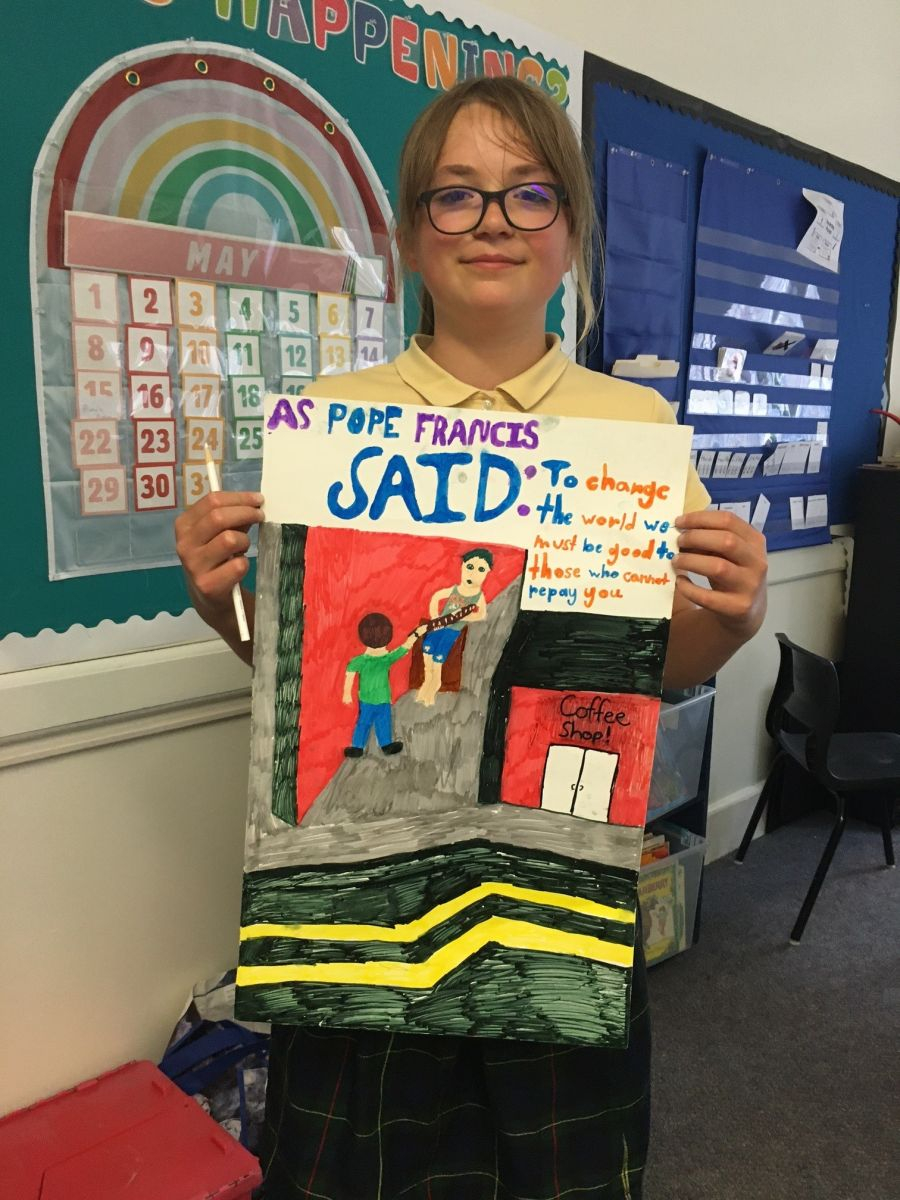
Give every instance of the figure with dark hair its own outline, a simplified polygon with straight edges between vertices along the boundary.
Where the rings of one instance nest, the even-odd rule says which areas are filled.
[[[448,624],[442,623],[439,628],[431,627],[423,639],[424,680],[417,693],[417,700],[425,706],[433,705],[441,685],[442,667],[463,629],[464,623],[485,620],[488,609],[483,594],[483,583],[493,564],[493,556],[488,549],[474,548],[461,555],[460,581],[448,588],[440,589],[432,595],[429,608],[429,617],[434,619],[460,612],[459,619]]]
[[[407,654],[425,627],[414,630],[401,645],[390,652],[387,647],[393,635],[392,621],[384,614],[373,612],[363,617],[358,626],[358,635],[366,650],[349,661],[344,678],[343,703],[349,705],[353,703],[353,687],[354,675],[359,679],[358,696],[359,710],[350,745],[343,750],[346,757],[355,758],[363,755],[370,732],[373,728],[382,752],[387,755],[397,754],[402,748],[403,742],[393,740],[392,719],[392,699],[389,674],[392,665]]]

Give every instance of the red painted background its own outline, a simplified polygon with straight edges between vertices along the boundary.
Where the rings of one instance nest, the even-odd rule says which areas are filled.
[[[610,823],[639,826],[644,824],[655,745],[659,700],[635,694],[572,692],[513,688],[510,716],[507,731],[505,760],[501,784],[501,801],[531,807],[539,807],[547,749],[554,744],[618,752],[620,758],[609,814]],[[564,717],[559,706],[566,697],[574,697],[578,707],[589,705],[598,694],[607,699],[609,711],[624,713],[629,725],[599,723],[586,717]],[[563,736],[565,720],[573,720],[576,732],[601,735],[596,741]]]
[[[307,540],[304,591],[304,624],[300,698],[300,736],[297,789],[298,819],[302,818],[343,760],[343,748],[349,744],[357,714],[356,687],[352,707],[341,703],[347,662],[364,649],[357,636],[358,621],[369,612],[382,612],[392,621],[395,630],[389,648],[398,646],[427,614],[432,593],[459,581],[460,556],[476,544],[443,537],[434,538],[311,528]],[[483,590],[488,604],[523,572],[525,555],[523,550],[481,542],[493,555],[494,563]],[[394,701],[408,689],[410,655],[393,665],[390,675]]]

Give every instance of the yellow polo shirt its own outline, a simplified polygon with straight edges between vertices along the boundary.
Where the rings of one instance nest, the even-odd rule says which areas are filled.
[[[541,359],[526,371],[487,392],[456,379],[424,353],[431,339],[421,334],[413,337],[408,348],[391,362],[358,372],[336,376],[322,376],[303,391],[307,395],[377,404],[410,404],[504,412],[538,412],[542,414],[599,419],[675,424],[675,417],[668,403],[655,390],[578,366],[562,352],[558,335],[548,335],[548,349]],[[691,466],[686,487],[685,511],[703,510],[709,503],[709,495]]]

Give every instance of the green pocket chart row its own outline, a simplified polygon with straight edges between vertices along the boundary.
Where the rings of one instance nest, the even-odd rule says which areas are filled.
[[[262,441],[261,399],[265,391],[296,392],[312,379],[380,363],[400,352],[416,320],[415,287],[403,278],[391,241],[396,165],[408,123],[438,94],[469,74],[511,74],[542,87],[560,103],[580,109],[581,55],[547,33],[526,45],[517,22],[467,0],[447,4],[436,14],[397,0],[121,0],[113,22],[104,0],[44,0],[38,5],[17,5],[4,17],[5,111],[16,113],[16,137],[7,147],[4,192],[8,380],[14,383],[5,430],[7,494],[13,498],[15,562],[0,598],[0,648],[5,638],[182,612],[189,606],[174,550],[173,518],[208,488],[204,449],[209,446],[225,488],[257,489]],[[552,311],[557,329],[572,321],[558,296]],[[24,71],[32,74],[27,106],[20,102]]]

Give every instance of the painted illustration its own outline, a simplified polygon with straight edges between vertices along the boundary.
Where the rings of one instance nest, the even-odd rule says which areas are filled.
[[[523,420],[529,435],[505,440],[513,449],[433,450],[430,414],[404,407],[361,405],[354,420],[344,402],[268,396],[263,486],[268,500],[258,572],[251,783],[238,988],[239,1015],[273,1021],[621,1046],[625,1042],[635,935],[638,875],[672,591],[668,534],[683,497],[689,431],[651,426],[638,449],[622,425],[570,419]],[[469,446],[491,419],[458,416]]]

